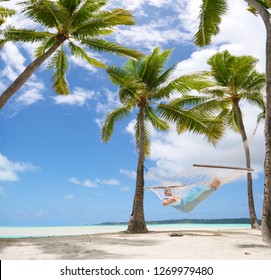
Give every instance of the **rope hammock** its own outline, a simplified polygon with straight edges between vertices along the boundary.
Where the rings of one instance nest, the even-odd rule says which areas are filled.
[[[213,191],[210,185],[215,178],[219,180],[221,186],[232,181],[243,174],[254,171],[252,169],[237,167],[225,166],[209,165],[195,164],[187,170],[182,172],[171,178],[163,181],[158,185],[153,186],[145,188],[146,190],[154,192],[160,199],[162,202],[166,198],[165,193],[165,189],[170,189],[172,196],[181,198],[180,202],[170,205],[177,209],[186,212],[190,211],[198,205],[202,201],[208,197]]]

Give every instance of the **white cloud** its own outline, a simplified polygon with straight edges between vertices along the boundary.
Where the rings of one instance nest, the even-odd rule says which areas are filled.
[[[71,177],[69,180],[71,183],[82,186],[89,188],[95,187],[98,185],[95,182],[91,181],[88,179],[87,179],[83,181],[81,181],[75,177]]]
[[[80,87],[76,87],[73,92],[69,95],[58,95],[52,98],[55,102],[57,104],[66,105],[77,106],[81,106],[86,105],[88,101],[93,99],[94,97],[95,92],[94,91],[85,89]]]
[[[103,179],[97,178],[93,181],[88,179],[84,180],[80,180],[75,177],[72,177],[68,180],[72,183],[77,185],[82,186],[89,188],[97,187],[98,185],[101,186],[105,185],[116,186],[120,185],[120,183],[117,179],[113,178],[107,179]]]
[[[119,173],[129,177],[133,179],[136,178],[136,172],[132,170],[128,170],[121,168],[119,172],[121,172]]]
[[[86,187],[91,188],[96,186],[96,183],[91,181],[87,179],[88,180],[83,181],[82,184],[82,185]]]
[[[10,160],[2,154],[0,152],[0,181],[18,181],[19,179],[18,173],[24,173],[24,172],[37,170],[38,167],[37,167],[30,163],[20,162],[14,162]]]
[[[154,48],[168,44],[177,42],[181,43],[186,36],[186,34],[180,31],[169,26],[171,24],[167,20],[159,20],[153,23],[142,25],[137,25],[129,27],[129,29],[123,29],[119,28],[114,35],[117,41],[122,44],[127,45],[127,41],[131,45],[140,47],[148,50],[148,52],[152,52]],[[173,19],[169,19],[170,21]]]
[[[73,194],[69,194],[64,196],[64,200],[74,200],[75,198],[75,196]]]
[[[105,114],[112,111],[113,110],[121,105],[119,98],[118,92],[113,92],[107,89],[103,89],[105,100],[102,102],[98,102],[95,109],[97,113],[101,114]]]
[[[21,53],[17,46],[11,43],[7,43],[1,50],[0,55],[1,60],[4,62],[4,68],[1,70],[0,77],[4,77],[10,81],[12,81],[16,79],[18,75],[19,74],[23,71],[25,67],[24,64],[26,60],[26,59]]]
[[[117,180],[113,178],[109,179],[96,179],[96,183],[97,182],[101,185],[107,185],[116,186],[120,184],[121,183]]]
[[[16,98],[15,102],[16,104],[16,108],[28,106],[33,104],[39,101],[44,100],[44,98],[42,94],[40,93],[38,88],[35,88],[27,90],[26,91],[17,98]],[[41,90],[42,89],[44,88],[42,84]]]

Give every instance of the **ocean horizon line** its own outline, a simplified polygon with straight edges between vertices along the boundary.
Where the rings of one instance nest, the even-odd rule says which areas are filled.
[[[176,219],[158,220],[154,220],[146,221],[147,226],[148,225],[152,225],[173,224],[250,224],[250,219],[248,218],[226,218],[204,219],[199,219],[195,218],[197,219]],[[0,229],[2,227],[25,227],[23,228],[32,227],[77,227],[100,226],[111,226],[118,225],[122,226],[128,225],[128,222],[118,221],[120,222],[115,222],[106,221],[108,222],[104,222],[89,224],[88,223],[82,224],[41,224],[37,225],[33,224],[34,225],[25,224],[27,225],[19,224],[21,225],[8,224],[4,224],[0,225]],[[259,224],[261,224],[261,220],[258,220]]]

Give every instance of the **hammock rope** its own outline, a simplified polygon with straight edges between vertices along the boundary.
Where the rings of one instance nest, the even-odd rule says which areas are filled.
[[[162,201],[165,197],[164,192],[165,188],[170,188],[172,192],[173,196],[178,196],[182,197],[186,195],[194,188],[200,186],[204,186],[208,187],[212,181],[217,177],[220,181],[220,186],[221,186],[234,180],[240,176],[249,172],[253,172],[253,169],[249,169],[245,168],[228,166],[206,165],[200,164],[194,164],[192,167],[186,170],[167,180],[162,181],[159,185],[150,186],[145,188],[145,190],[154,192],[160,199]]]
[[[171,205],[172,206],[179,210],[187,212],[194,208],[197,204],[208,197],[213,190],[210,186],[214,179],[217,179],[221,182],[219,187],[232,181],[244,174],[250,173],[254,171],[253,169],[240,167],[219,165],[201,164],[193,164],[192,167],[168,179],[164,179],[159,185],[150,186],[145,188],[145,190],[154,192],[160,199],[162,201],[166,198],[165,193],[165,189],[169,188],[171,192],[174,197],[185,198],[189,197],[189,203],[194,205],[187,210],[182,210],[179,206]],[[243,142],[243,146],[248,146],[251,141],[256,133],[259,123],[258,122],[251,136],[247,140]],[[200,195],[196,194],[197,190],[195,190],[200,188],[205,189],[204,194]],[[144,167],[147,172],[153,177],[159,178],[153,174],[145,167]],[[193,195],[195,199],[193,200]],[[199,200],[196,202],[197,198]]]

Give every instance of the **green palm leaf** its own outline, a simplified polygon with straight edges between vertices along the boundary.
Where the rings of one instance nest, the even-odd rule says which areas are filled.
[[[34,21],[43,25],[50,28],[57,27],[59,31],[62,30],[62,26],[69,18],[69,14],[67,9],[58,4],[58,2],[48,0],[32,1],[28,1],[22,2],[19,4],[23,7],[22,8],[21,12],[25,13],[26,15]]]
[[[81,42],[84,45],[96,51],[101,52],[106,52],[123,56],[131,58],[135,58],[137,59],[142,57],[142,53],[139,52],[119,45],[119,44],[102,40],[102,39],[92,39],[86,40],[88,39],[82,39]]]
[[[12,9],[7,8],[0,6],[0,25],[1,25],[5,22],[6,18],[10,17],[16,13],[16,11]]]
[[[83,1],[73,0],[60,0],[61,5],[66,8],[71,16],[69,21],[66,27],[67,30],[71,27],[79,26],[83,23],[87,21],[91,18],[95,18],[96,14],[96,12],[100,10],[107,2],[106,0],[105,1],[99,0],[100,1],[87,0]]]
[[[87,61],[92,65],[96,67],[105,68],[106,68],[106,65],[100,61],[96,59],[89,57],[86,51],[82,48],[71,42],[69,42],[69,46],[71,51],[71,54],[75,56],[76,57],[78,57]]]
[[[161,75],[162,71],[166,64],[173,50],[165,50],[164,52],[160,52],[160,48],[156,48],[151,55],[147,55],[144,59],[145,63],[144,73],[139,73],[140,76],[143,82],[149,85],[149,89],[157,86],[156,82],[160,75]]]
[[[2,32],[6,41],[18,42],[22,42],[24,43],[28,42],[33,43],[42,41],[46,38],[51,37],[55,37],[55,35],[49,32],[38,32],[33,29],[34,30],[28,29],[17,29],[11,26],[9,26],[3,31]]]
[[[145,111],[145,116],[146,120],[149,120],[155,129],[156,128],[158,130],[165,131],[169,129],[170,127],[168,123],[162,119],[158,117],[150,106],[146,106]]]
[[[219,33],[219,25],[221,21],[221,17],[226,13],[227,9],[227,5],[226,0],[202,0],[202,4],[200,8],[200,22],[198,32],[195,34],[194,39],[195,44],[199,46],[204,46],[210,44],[211,40],[211,37]]]
[[[248,94],[244,95],[244,99],[251,103],[251,104],[255,105],[260,108],[263,110],[261,111],[265,111],[265,103],[266,103],[263,97],[263,94],[260,92],[254,92],[252,93],[246,93]]]
[[[117,66],[110,66],[106,68],[106,71],[109,76],[110,80],[116,85],[120,85],[121,86],[125,84],[125,83],[128,79],[128,75],[127,70]]]
[[[62,49],[57,51],[53,57],[49,66],[50,69],[53,69],[54,73],[53,77],[54,81],[53,87],[57,93],[63,95],[67,95],[70,93],[69,90],[68,83],[66,79],[66,74],[69,66],[68,59],[62,47]]]
[[[147,125],[146,121],[144,121],[144,154],[145,156],[149,156],[151,151],[150,146],[151,141],[150,140],[151,136],[149,131]],[[141,147],[140,144],[140,131],[141,131],[140,127],[139,114],[137,116],[137,120],[134,127],[135,132],[135,136],[136,148],[138,152],[139,154],[140,152]]]
[[[231,107],[233,108],[229,111],[228,116],[227,122],[230,127],[230,128],[239,133],[240,131],[239,127],[238,116],[236,111],[234,107]]]
[[[153,92],[152,97],[155,99],[167,98],[172,94],[185,94],[191,91],[192,90],[196,90],[198,91],[214,84],[200,73],[197,74],[184,75],[173,79],[171,79],[163,83],[159,84]]]
[[[36,48],[35,52],[35,56],[38,57],[44,54],[46,51],[47,50],[51,47],[56,43],[55,37],[52,37],[47,39],[47,38],[43,40],[42,44],[38,47]]]
[[[106,115],[105,121],[102,127],[101,132],[102,139],[104,142],[108,142],[110,139],[112,135],[114,130],[114,126],[116,122],[121,120],[129,115],[131,111],[131,109],[130,105],[126,105],[119,108],[117,108],[110,113]]]
[[[207,136],[208,141],[213,142],[211,143],[216,143],[221,136],[221,131],[217,129],[209,130],[210,123],[217,122],[219,120],[207,119],[201,115],[197,115],[186,110],[181,109],[181,108],[164,104],[160,104],[157,109],[163,118],[168,121],[176,124],[178,133],[182,133],[184,131],[189,131],[193,133],[202,135]],[[220,128],[217,125],[216,128]]]
[[[85,36],[89,35],[94,36],[98,36],[102,30],[106,30],[109,32],[113,32],[112,28],[117,25],[131,25],[135,24],[135,22],[130,11],[122,9],[114,9],[116,10],[108,11],[102,11],[98,13],[95,14],[95,18],[93,19],[87,20],[84,22],[79,21],[79,25],[75,25],[74,21],[72,27],[72,32]]]

